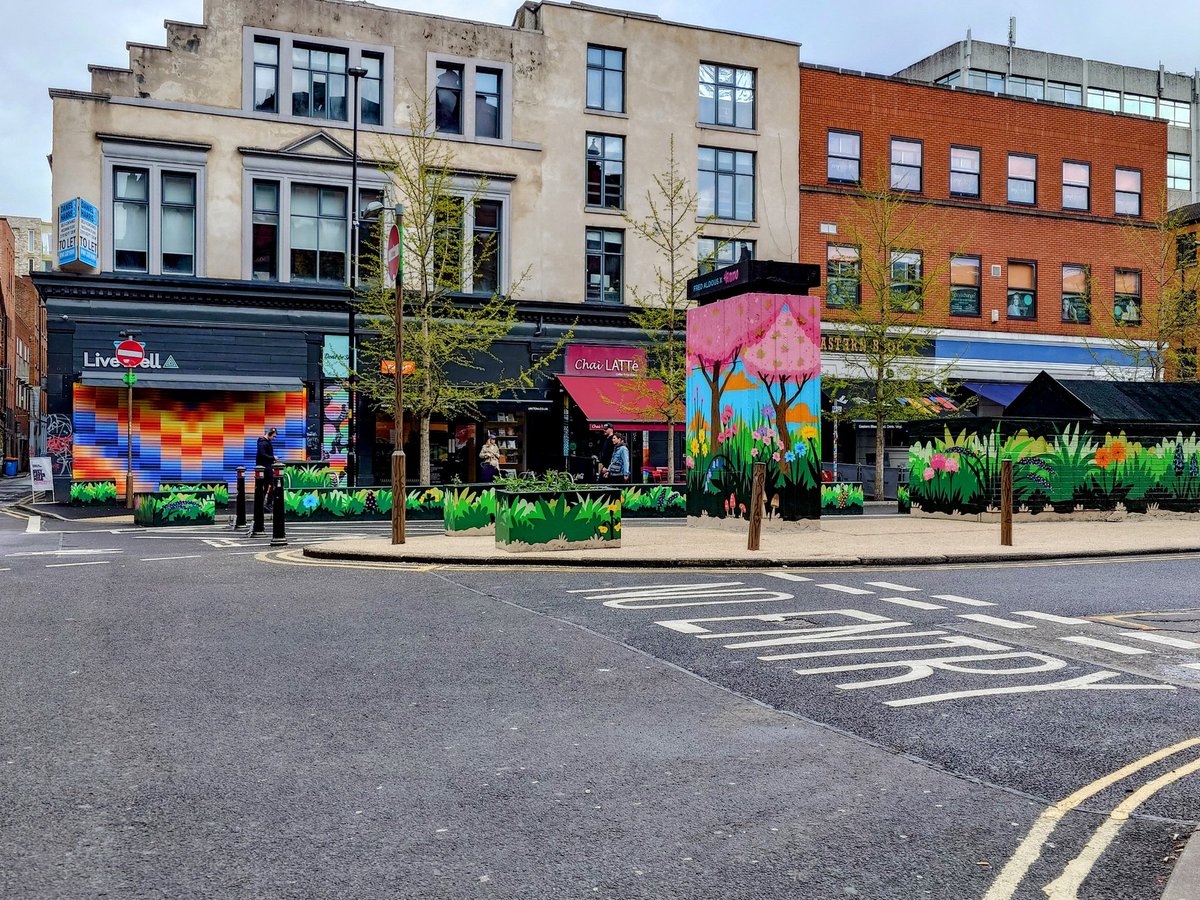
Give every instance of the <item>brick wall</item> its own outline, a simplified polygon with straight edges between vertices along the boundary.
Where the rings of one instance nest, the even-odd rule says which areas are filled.
[[[933,326],[994,332],[1089,336],[1112,334],[1115,268],[1142,271],[1143,322],[1151,319],[1155,279],[1150,273],[1162,242],[1149,226],[1165,198],[1167,125],[1162,121],[984,94],[801,66],[801,199],[799,253],[801,261],[825,264],[827,243],[844,243],[848,220],[852,217],[852,188],[831,184],[827,177],[827,137],[830,129],[861,133],[861,169],[865,184],[886,183],[892,137],[922,141],[922,193],[913,196],[916,230],[927,238],[921,249],[928,271],[946,273],[951,253],[981,256],[981,313],[977,316],[950,316],[945,286],[927,306],[924,320]],[[1083,264],[1092,269],[1092,324],[1062,322],[1062,264]],[[1037,317],[1033,320],[1009,319],[1007,312],[1008,260],[1037,262]],[[1037,156],[1037,203],[1035,207],[1014,206],[1007,202],[1007,165],[1009,152]],[[952,198],[949,189],[951,145],[980,149],[980,199]],[[1090,212],[1075,213],[1062,210],[1062,161],[1091,163]],[[1142,172],[1142,219],[1115,216],[1114,179],[1117,166]],[[839,235],[821,233],[822,225],[838,225]],[[836,321],[845,315],[827,308],[825,318]],[[1001,267],[998,278],[992,275],[993,264]],[[991,310],[998,311],[999,321],[991,322]]]

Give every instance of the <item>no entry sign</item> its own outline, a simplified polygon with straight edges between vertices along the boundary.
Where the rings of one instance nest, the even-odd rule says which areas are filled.
[[[393,225],[389,232],[385,257],[386,261],[389,285],[395,285],[399,273],[401,252],[399,227]]]
[[[145,358],[145,346],[138,341],[130,339],[125,339],[116,348],[116,356],[119,363],[125,367],[132,368],[139,366]]]

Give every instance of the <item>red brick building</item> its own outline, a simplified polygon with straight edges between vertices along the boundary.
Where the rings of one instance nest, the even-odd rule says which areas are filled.
[[[1044,368],[1061,377],[1092,377],[1128,360],[1111,349],[1114,321],[1122,321],[1134,334],[1153,304],[1154,227],[1165,196],[1167,125],[1161,120],[803,65],[800,89],[800,260],[826,266],[826,366],[835,371],[846,346],[835,340],[840,305],[857,301],[849,276],[862,249],[847,242],[857,186],[889,185],[914,205],[923,246],[903,246],[891,259],[892,279],[901,282],[917,268],[938,275],[941,288],[928,299],[923,321],[938,330],[934,349],[940,362],[954,361],[955,378],[1001,383],[1026,383]]]

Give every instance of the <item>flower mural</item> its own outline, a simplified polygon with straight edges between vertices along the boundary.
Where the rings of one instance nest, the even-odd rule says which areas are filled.
[[[750,293],[691,310],[688,315],[688,455],[685,467],[688,484],[688,515],[741,518],[747,514],[754,463],[766,463],[767,514],[791,521],[820,516],[819,342],[820,328],[818,298],[794,295]]]

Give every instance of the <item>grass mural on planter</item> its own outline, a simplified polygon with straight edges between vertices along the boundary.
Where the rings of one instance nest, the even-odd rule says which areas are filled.
[[[746,519],[750,496],[753,464],[766,463],[766,494],[768,515],[787,521],[820,518],[820,400],[819,305],[816,297],[749,293],[690,310],[687,317],[688,377],[686,472],[688,516]]]
[[[999,509],[1000,460],[1013,460],[1013,498],[1019,512],[1034,514],[1046,512],[1071,513],[1100,510],[1200,512],[1200,441],[1195,432],[1141,436],[1094,432],[1077,423],[1065,423],[1059,431],[1043,435],[1033,434],[1019,423],[1003,423],[977,430],[954,431],[948,425],[942,435],[914,443],[910,448],[909,494],[912,506],[926,512],[974,514]]]
[[[844,515],[862,515],[864,511],[864,495],[862,483],[823,483],[821,487],[821,516]]]
[[[624,488],[621,495],[622,513],[625,518],[669,518],[686,516],[686,485],[681,484],[677,485],[660,484],[651,486],[633,485]]]
[[[311,463],[303,464],[285,464],[282,468],[284,488],[289,489],[297,489],[339,487],[341,474],[331,466]],[[248,482],[252,481],[253,470],[248,472]]]
[[[494,534],[496,514],[496,490],[494,486],[484,485],[480,486],[461,485],[449,487],[443,494],[443,519],[446,532],[453,535],[476,534]]]
[[[211,492],[218,507],[225,506],[229,504],[229,485],[223,482],[199,483],[175,482],[164,482],[159,484],[159,491],[167,491],[180,493],[205,492]]]
[[[116,481],[73,481],[70,486],[69,500],[70,505],[85,506],[117,505],[118,495]]]
[[[212,492],[194,491],[179,492],[172,491],[134,492],[134,521],[136,525],[157,527],[175,525],[197,525],[214,524],[216,505]]]
[[[911,509],[909,490],[906,485],[899,485],[897,488],[897,512],[903,514],[909,513]]]
[[[345,490],[338,488],[313,488],[283,491],[286,516],[310,520],[353,519],[384,519],[390,517],[392,505],[392,491],[388,489],[367,489]]]
[[[497,547],[513,552],[576,549],[595,547],[615,548],[620,546],[622,508],[620,488],[580,488],[567,473],[548,472],[542,477],[501,479],[496,490],[495,539]]]

